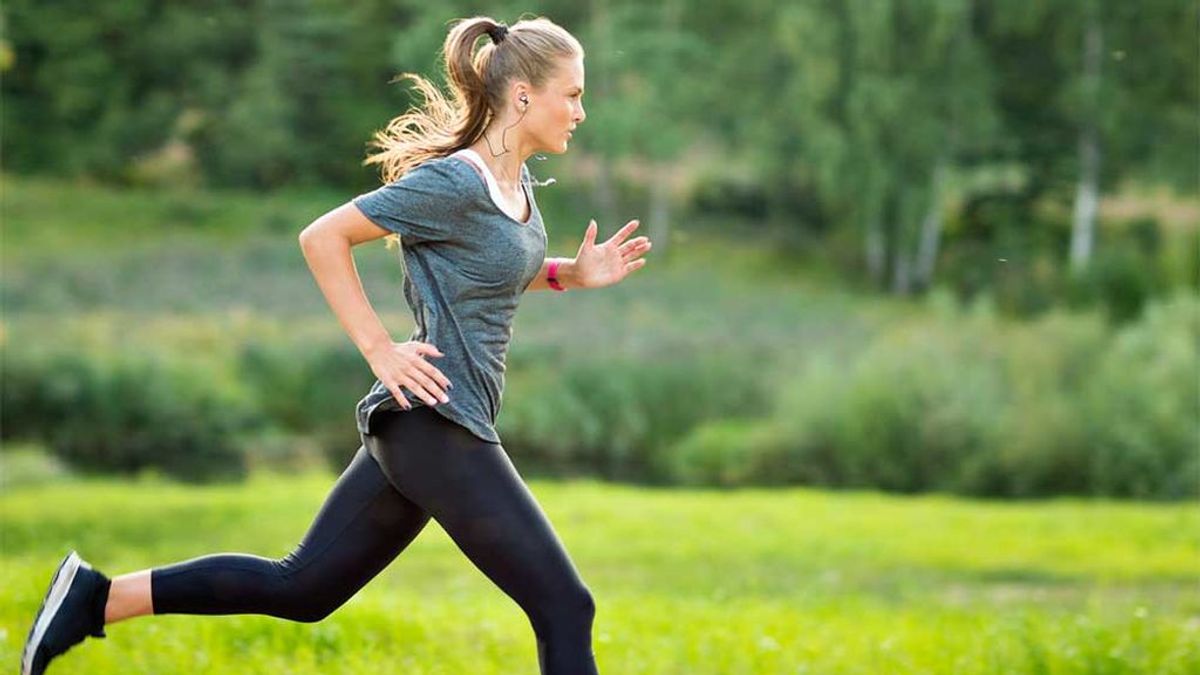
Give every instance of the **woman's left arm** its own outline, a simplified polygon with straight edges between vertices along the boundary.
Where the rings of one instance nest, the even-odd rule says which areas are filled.
[[[527,287],[526,291],[551,289],[547,278],[550,263],[558,259],[557,277],[559,285],[566,289],[577,288],[599,288],[617,283],[634,271],[644,266],[647,261],[642,257],[651,247],[651,242],[644,236],[625,241],[638,226],[640,221],[632,220],[603,244],[595,245],[598,225],[592,219],[585,233],[583,241],[575,258],[547,258],[543,263],[538,275]]]

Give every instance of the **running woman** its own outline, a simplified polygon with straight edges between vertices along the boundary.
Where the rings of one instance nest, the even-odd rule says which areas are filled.
[[[496,432],[512,321],[523,291],[597,288],[616,284],[644,265],[651,245],[646,237],[629,238],[639,223],[631,220],[604,243],[596,244],[597,224],[591,220],[574,258],[546,258],[546,235],[525,161],[536,152],[565,153],[574,130],[585,118],[583,48],[565,29],[542,17],[509,26],[485,16],[456,21],[444,42],[443,55],[452,96],[446,98],[426,79],[407,73],[425,100],[377,132],[365,163],[381,165],[383,185],[321,216],[299,234],[300,246],[326,301],[378,379],[355,409],[362,445],[340,475],[301,542],[279,560],[238,553],[217,553],[110,578],[70,551],[59,565],[29,633],[23,653],[22,673],[42,673],[50,661],[89,636],[104,637],[106,624],[148,614],[263,614],[300,622],[318,622],[342,605],[404,550],[433,517],[473,563],[524,610],[535,632],[540,670],[544,675],[581,675],[598,673],[591,644],[594,601],[546,516],[512,464]],[[416,325],[408,341],[394,342],[369,303],[353,262],[351,247],[387,236],[399,240],[405,274],[403,290]]]

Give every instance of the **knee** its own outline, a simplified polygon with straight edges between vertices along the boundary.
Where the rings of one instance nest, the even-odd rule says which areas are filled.
[[[296,622],[307,623],[314,623],[322,621],[330,615],[336,608],[336,606],[322,605],[309,605],[291,607],[287,609],[287,615],[283,617]]]
[[[568,626],[586,628],[591,627],[596,611],[596,605],[592,594],[586,586],[580,586],[568,592],[556,595],[551,607],[544,618],[551,626]]]
[[[573,602],[577,603],[578,609],[576,610],[581,618],[585,618],[588,625],[593,621],[596,611],[596,607],[594,598],[589,589],[583,587]]]
[[[322,621],[330,615],[343,603],[339,600],[333,599],[311,589],[298,589],[287,594],[285,602],[281,604],[279,616],[295,622],[308,623],[314,623]]]
[[[333,584],[323,583],[311,576],[288,572],[280,574],[278,591],[275,595],[277,599],[276,616],[292,621],[304,623],[315,623],[324,620],[343,604],[344,599],[333,594]]]

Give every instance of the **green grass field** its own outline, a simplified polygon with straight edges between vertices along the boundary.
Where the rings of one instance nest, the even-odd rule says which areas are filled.
[[[612,674],[868,673],[1200,673],[1200,506],[1073,500],[990,502],[801,489],[736,491],[658,490],[598,483],[531,480],[531,484],[598,602],[594,645],[602,673]],[[256,342],[345,342],[315,285],[294,240],[297,229],[351,195],[287,192],[271,195],[136,191],[0,176],[6,201],[0,341],[105,353],[122,348],[228,365],[236,348]],[[57,662],[56,673],[535,673],[534,635],[522,611],[473,566],[433,522],[381,576],[325,621],[304,625],[261,616],[144,618],[108,627],[109,639],[85,643]],[[851,352],[895,318],[918,311],[916,305],[845,292],[757,247],[704,236],[674,240],[671,252],[619,287],[564,298],[544,293],[525,298],[515,329],[513,372],[550,354],[577,359],[696,346],[712,359],[734,344],[766,364],[834,346]],[[6,447],[0,454],[0,658],[12,668],[54,566],[70,547],[111,575],[225,550],[282,557],[299,541],[335,477],[258,473],[246,484],[188,488],[167,482],[86,479],[22,485]],[[377,243],[355,254],[366,288],[397,337],[412,325],[400,297],[396,254]],[[571,254],[585,222],[555,222],[555,254]],[[514,376],[513,401],[520,401],[521,378]]]
[[[936,496],[898,497],[866,492],[653,490],[588,481],[546,482],[529,482],[597,600],[594,648],[603,673],[1200,673],[1200,512],[1194,504],[1165,505],[1091,501],[981,502]],[[321,623],[299,624],[262,616],[200,617],[169,615],[136,619],[108,627],[108,639],[85,642],[57,662],[58,673],[536,673],[534,633],[520,609],[471,565],[434,521],[407,551],[345,606]],[[257,474],[245,485],[186,487],[158,481],[78,480],[8,489],[0,499],[3,542],[0,572],[0,655],[14,668],[28,627],[56,562],[71,547],[112,575],[223,550],[281,557],[300,539],[334,477],[311,472],[300,476]]]

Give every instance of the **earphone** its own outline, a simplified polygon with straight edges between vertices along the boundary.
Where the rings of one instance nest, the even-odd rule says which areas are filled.
[[[528,105],[528,99],[527,95],[523,94],[519,97],[519,99],[523,104]]]

